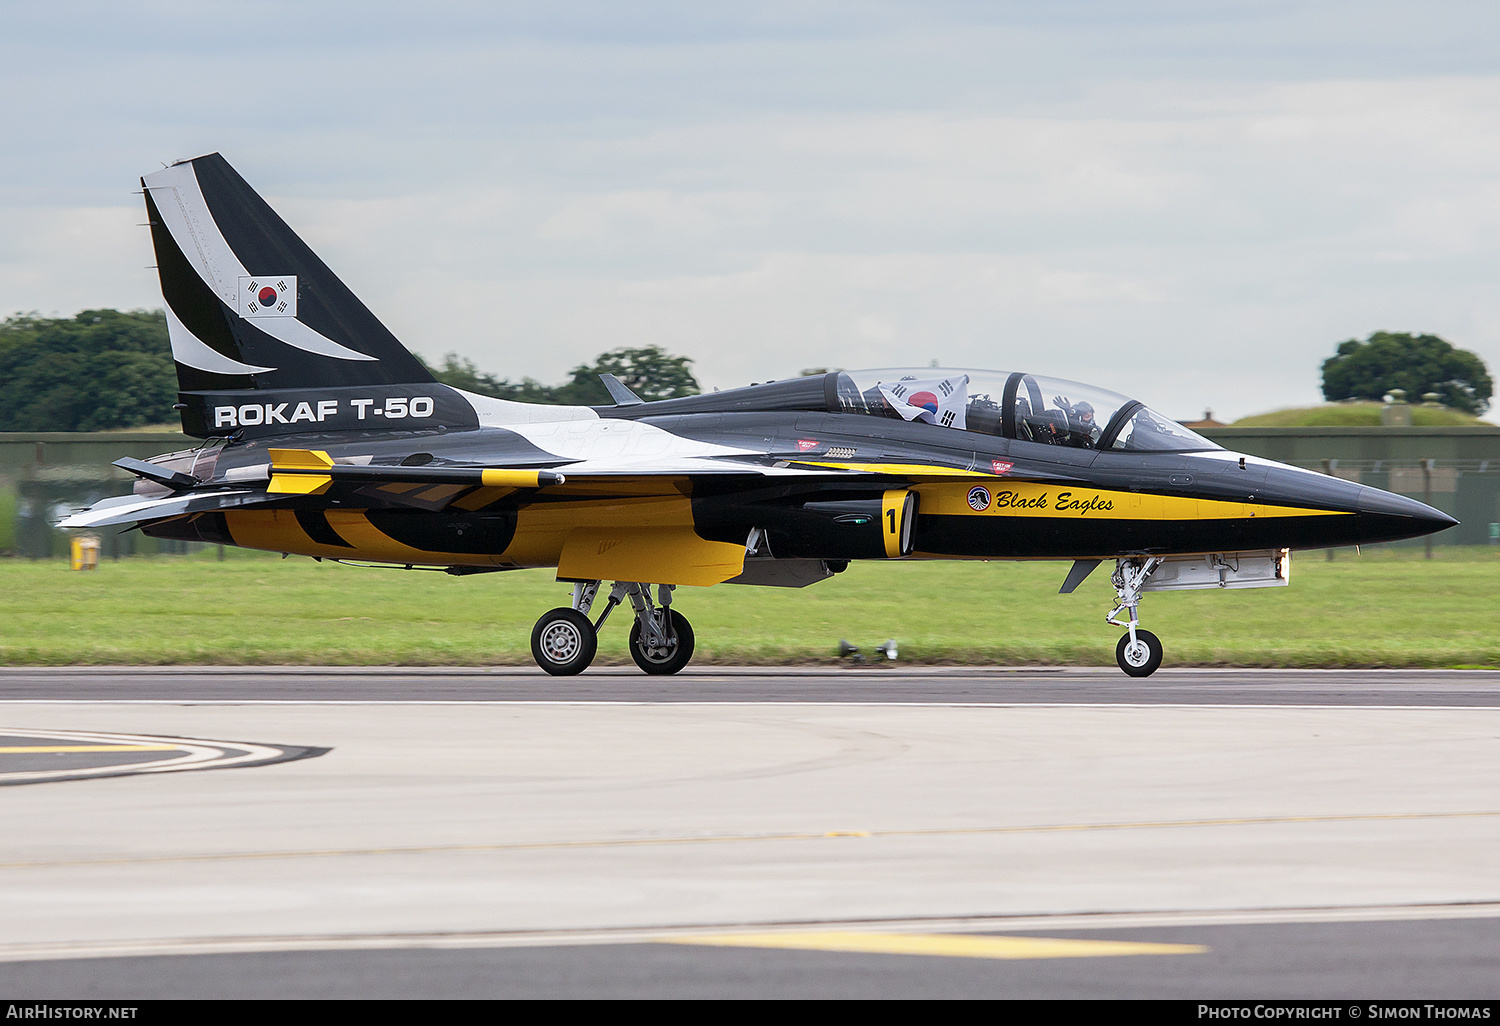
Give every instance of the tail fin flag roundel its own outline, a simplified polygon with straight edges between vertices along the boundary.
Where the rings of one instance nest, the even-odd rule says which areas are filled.
[[[199,415],[207,393],[324,390],[433,383],[428,371],[217,152],[175,164],[142,179],[183,405],[185,429],[196,435],[218,434],[212,418]]]

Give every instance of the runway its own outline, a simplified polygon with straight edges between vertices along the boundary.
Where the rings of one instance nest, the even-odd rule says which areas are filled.
[[[633,667],[598,667],[576,677],[553,678],[533,668],[273,667],[88,667],[0,668],[0,701],[353,701],[535,702],[568,701],[673,703],[688,702],[942,704],[1094,704],[1500,706],[1500,670],[1322,670],[1164,669],[1145,679],[1131,679],[1114,668],[1045,668],[899,667],[877,664],[867,668],[691,667],[672,677],[649,677]]]
[[[1500,674],[1486,671],[1164,671],[1142,683],[1110,670],[699,670],[664,680],[611,669],[563,679],[515,671],[16,669],[0,670],[0,776],[19,763],[164,765],[202,751],[200,769],[30,783],[5,789],[7,840],[0,858],[0,991],[28,999],[170,997],[885,996],[1486,999],[1500,989]],[[214,766],[254,751],[260,763]]]

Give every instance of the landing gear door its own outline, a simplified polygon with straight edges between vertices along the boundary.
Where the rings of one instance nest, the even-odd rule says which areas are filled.
[[[892,489],[884,492],[882,503],[882,531],[886,558],[897,558],[910,554],[914,547],[914,534],[918,498],[915,492],[908,489]]]

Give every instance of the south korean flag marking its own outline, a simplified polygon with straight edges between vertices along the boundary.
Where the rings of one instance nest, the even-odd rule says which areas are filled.
[[[240,276],[239,281],[239,298],[238,311],[242,317],[251,318],[276,317],[297,317],[297,275],[271,275],[267,276]]]
[[[896,382],[878,384],[881,395],[893,410],[907,421],[919,420],[928,423],[962,430],[966,428],[966,412],[968,375],[954,377],[922,380],[904,378]]]

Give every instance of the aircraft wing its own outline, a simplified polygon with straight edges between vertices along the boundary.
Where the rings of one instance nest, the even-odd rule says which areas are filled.
[[[437,510],[474,488],[507,491],[548,488],[554,496],[572,491],[591,492],[629,482],[637,493],[655,479],[666,492],[676,490],[676,482],[698,476],[736,476],[752,479],[844,479],[866,477],[909,483],[965,477],[994,478],[993,471],[928,463],[846,463],[793,460],[759,455],[751,457],[679,456],[579,460],[546,468],[451,465],[392,466],[338,463],[322,450],[271,449],[267,493],[279,496],[322,495],[336,483],[357,487],[361,496]]]
[[[929,463],[820,463],[787,458],[763,457],[744,459],[700,457],[657,460],[593,460],[557,467],[558,471],[570,482],[585,478],[674,477],[708,475],[740,475],[764,478],[846,478],[856,476],[880,476],[914,481],[958,477],[994,477],[991,472]]]

